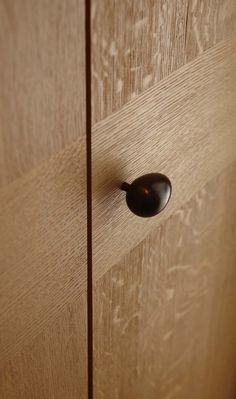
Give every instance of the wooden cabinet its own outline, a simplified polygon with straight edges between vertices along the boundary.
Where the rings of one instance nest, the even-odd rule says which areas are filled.
[[[155,0],[98,0],[40,1],[0,0],[0,51],[2,55],[0,66],[0,253],[1,292],[0,335],[0,397],[4,399],[72,399],[76,398],[103,399],[233,399],[236,392],[236,331],[235,314],[236,292],[236,112],[236,38],[235,34],[236,6],[234,0],[187,0],[183,1]],[[127,207],[121,185],[149,172],[162,172],[170,178],[173,189],[171,200],[164,211],[152,218],[141,218],[132,214]]]

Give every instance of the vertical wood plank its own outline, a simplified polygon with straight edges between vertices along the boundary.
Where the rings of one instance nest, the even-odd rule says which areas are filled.
[[[97,229],[101,245],[94,245],[94,295],[94,385],[95,399],[111,398],[162,399],[227,399],[235,396],[235,383],[236,363],[235,359],[236,329],[234,311],[236,281],[235,268],[236,259],[235,244],[236,234],[233,222],[236,216],[235,179],[235,167],[230,167],[212,181],[141,243],[133,248],[119,261],[115,261],[116,254],[112,253],[112,248],[119,250],[119,242],[130,242],[130,235],[123,235],[126,213],[120,213],[118,196],[115,185],[122,175],[138,171],[133,165],[140,159],[143,170],[151,169],[148,154],[165,151],[169,142],[173,145],[172,150],[159,164],[168,171],[172,168],[175,156],[181,157],[175,169],[183,168],[183,173],[188,173],[184,164],[184,153],[179,153],[174,144],[175,129],[186,124],[186,114],[191,118],[186,137],[190,147],[194,152],[193,140],[210,151],[205,140],[200,139],[199,131],[203,129],[209,138],[206,126],[201,119],[204,115],[216,125],[216,121],[203,106],[197,118],[196,131],[191,130],[194,124],[191,111],[184,111],[185,102],[181,102],[180,121],[176,117],[178,113],[167,111],[168,105],[174,105],[184,83],[179,84],[176,99],[171,96],[165,109],[161,110],[161,99],[165,97],[167,81],[163,81],[163,93],[160,89],[160,103],[155,103],[148,118],[144,111],[146,104],[141,102],[134,119],[138,122],[132,126],[133,111],[126,113],[132,103],[121,109],[127,103],[173,72],[181,67],[221,41],[234,34],[236,25],[236,4],[234,0],[187,0],[183,1],[161,0],[124,0],[92,0],[92,77],[94,139],[93,143],[94,165],[101,156],[101,161],[94,173],[94,197],[98,198],[96,205],[103,211],[97,215],[94,209],[94,225]],[[160,118],[165,114],[164,123],[163,146],[160,142],[160,124],[155,125],[153,116],[156,111]],[[223,120],[217,125],[223,132],[223,125],[233,116],[226,105],[225,111],[218,111]],[[100,155],[105,147],[111,141],[108,161],[106,165],[106,154]],[[96,281],[95,274],[99,265],[99,272],[103,269],[109,270]],[[114,237],[116,223],[112,218],[111,202],[116,214],[118,229]],[[219,90],[224,102],[224,94],[232,92],[223,85]],[[168,136],[171,118],[173,118],[173,137]],[[134,226],[136,222],[131,214],[129,222],[136,237]],[[142,125],[150,120],[150,130],[144,131]],[[111,252],[104,250],[104,241],[109,242]],[[196,72],[200,86],[207,74],[202,77]],[[108,164],[112,170],[103,179]],[[189,141],[189,128],[193,134],[194,139]],[[193,164],[197,174],[198,163],[196,159]],[[191,70],[185,78],[191,80]],[[154,135],[149,141],[149,134],[152,130]],[[109,124],[109,115],[115,125]],[[185,141],[182,135],[179,142]],[[216,77],[216,86],[220,80]],[[199,95],[199,86],[195,89]],[[104,262],[98,262],[104,256]],[[120,109],[119,113],[110,115]],[[110,175],[115,182],[109,180]]]
[[[92,79],[93,95],[93,123],[98,122],[133,98],[159,80],[184,63],[185,47],[185,30],[187,6],[188,0],[167,1],[145,0],[140,1],[130,0],[121,1],[111,0],[98,1],[92,0],[92,53],[93,75]]]
[[[68,1],[54,0],[50,1],[44,0],[33,2],[29,0],[0,0],[0,51],[1,55],[0,74],[0,186],[5,185],[28,171],[73,141],[85,134],[85,63],[84,0],[72,0]]]
[[[86,343],[87,337],[86,310],[87,303],[86,293],[81,298],[81,299],[72,305],[68,305],[66,308],[53,323],[48,325],[30,344],[25,347],[8,362],[0,373],[0,395],[1,399],[24,399],[28,398],[41,399],[57,398],[72,399],[87,399],[87,369],[86,365],[87,351],[87,347]]]
[[[206,186],[184,206],[176,212],[160,227],[151,234],[94,284],[95,316],[94,320],[95,358],[95,399],[107,397],[144,399],[144,397],[166,399],[200,399],[227,399],[234,396],[235,388],[236,359],[235,355],[236,339],[235,307],[236,293],[236,251],[235,247],[236,233],[235,227],[236,209],[235,165],[234,164]]]
[[[29,0],[0,0],[0,87],[0,282],[0,342],[0,397],[4,399],[87,399],[87,271],[86,238],[87,223],[86,216],[86,150],[85,95],[85,0],[41,0],[36,2]]]
[[[213,47],[216,43],[230,35],[235,33],[236,27],[236,5],[235,1],[229,0],[210,0],[206,1],[198,0],[189,0],[188,9],[188,16],[186,24],[186,62],[194,58],[196,54],[200,54],[209,48]]]
[[[93,74],[92,78],[93,98],[93,123],[96,123],[120,108],[129,101],[145,90],[197,56],[203,51],[211,47],[228,36],[235,32],[236,22],[236,4],[234,0],[146,0],[137,1],[133,0],[92,0],[92,54]]]

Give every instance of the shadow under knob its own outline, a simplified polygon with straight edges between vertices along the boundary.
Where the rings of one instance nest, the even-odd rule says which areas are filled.
[[[159,173],[151,173],[142,176],[136,179],[130,184],[126,183],[122,183],[121,188],[122,190],[126,191],[126,201],[129,208],[134,214],[143,217],[149,217],[154,216],[161,212],[166,206],[171,196],[172,188],[171,183],[167,176]]]

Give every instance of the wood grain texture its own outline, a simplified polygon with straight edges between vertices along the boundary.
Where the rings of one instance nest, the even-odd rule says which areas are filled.
[[[85,84],[85,0],[60,1],[0,0],[0,51],[1,55],[0,70],[0,282],[0,397],[4,399],[46,399],[53,398],[64,399],[87,398],[87,310],[86,289],[87,285],[86,222],[86,187]]]
[[[236,353],[236,331],[235,312],[236,290],[236,230],[235,226],[236,214],[236,185],[235,180],[236,164],[234,163],[211,181],[161,225],[94,284],[94,367],[95,399],[106,398],[159,399],[227,399],[235,397]]]
[[[231,34],[235,34],[236,22],[236,4],[234,0],[209,0],[205,1],[201,0],[190,0],[188,4],[188,15],[186,23],[186,61],[192,60],[197,54],[201,54],[205,50],[213,46],[218,42],[224,39]]]
[[[236,159],[236,137],[235,133],[236,117],[235,109],[236,103],[236,41],[232,39],[221,43],[204,53],[192,62],[172,74],[132,101],[120,110],[94,126],[92,146],[93,158],[93,238],[94,280],[98,278],[142,240],[153,229],[161,223],[226,166]],[[160,214],[158,218],[142,219],[131,214],[127,207],[124,194],[119,188],[122,181],[130,182],[142,174],[155,171],[167,174],[172,182],[173,188],[172,198],[166,210]]]
[[[0,72],[0,187],[14,180],[69,144],[85,133],[85,65],[84,0],[72,0],[68,1],[54,0],[43,0],[35,2],[31,0],[0,0],[0,51],[1,55]]]
[[[81,298],[72,305],[67,304],[63,312],[50,324],[46,326],[40,334],[21,351],[8,362],[0,373],[0,395],[1,399],[46,399],[52,398],[63,399],[87,399],[87,369],[86,365],[87,351],[86,339],[87,341],[86,306],[87,298],[85,293]]]
[[[85,138],[81,138],[78,142],[49,161],[0,190],[0,292],[1,296],[0,319],[0,367],[13,382],[9,381],[9,398],[12,389],[12,396],[18,398],[39,397],[41,396],[28,396],[23,392],[33,391],[42,383],[41,379],[46,371],[41,369],[43,363],[56,368],[55,372],[60,376],[60,383],[66,390],[71,378],[67,369],[63,371],[62,366],[71,361],[70,373],[78,374],[78,390],[81,383],[79,375],[86,375],[87,365],[87,334],[77,335],[77,324],[86,325],[86,302],[83,301],[75,311],[69,309],[70,305],[78,301],[82,294],[86,294],[87,280],[86,227],[86,183]],[[76,398],[76,380],[66,396],[57,396],[56,392],[62,388],[58,386],[51,386],[51,397],[66,398]],[[54,383],[54,377],[50,373],[42,388]],[[87,382],[85,377],[81,391],[81,398],[85,397]],[[19,355],[16,365],[12,360],[9,372],[7,362]],[[30,369],[31,343],[35,358]],[[20,369],[25,380],[17,383],[18,373]],[[72,343],[75,357],[70,357]],[[68,332],[73,340],[68,343]],[[55,323],[59,323],[57,337],[57,328]],[[70,352],[66,355],[67,347]],[[8,397],[6,392],[4,398]]]
[[[103,119],[145,90],[197,56],[234,32],[236,24],[236,4],[234,0],[143,0],[139,1],[133,0],[92,0],[92,53],[93,75],[92,79],[93,99],[93,122],[95,123]]]

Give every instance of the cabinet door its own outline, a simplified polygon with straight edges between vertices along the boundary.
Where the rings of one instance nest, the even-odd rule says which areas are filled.
[[[236,83],[236,39],[234,31],[236,22],[235,1],[188,0],[184,1],[92,0],[92,53],[93,73],[92,77],[93,119],[92,143],[93,165],[93,282],[94,398],[141,399],[229,399],[236,396],[236,331],[235,314],[236,292],[236,185],[235,181],[236,163]],[[170,178],[173,188],[172,198],[166,209],[157,216],[149,219],[136,217],[127,209],[124,192],[119,189],[122,182],[131,182],[139,176],[151,172],[162,172]]]
[[[44,0],[40,1],[24,0],[0,0],[0,88],[0,287],[0,395],[1,399],[64,399],[87,398],[87,310],[86,287],[87,283],[86,246],[86,176],[85,123],[85,69],[84,0]]]

